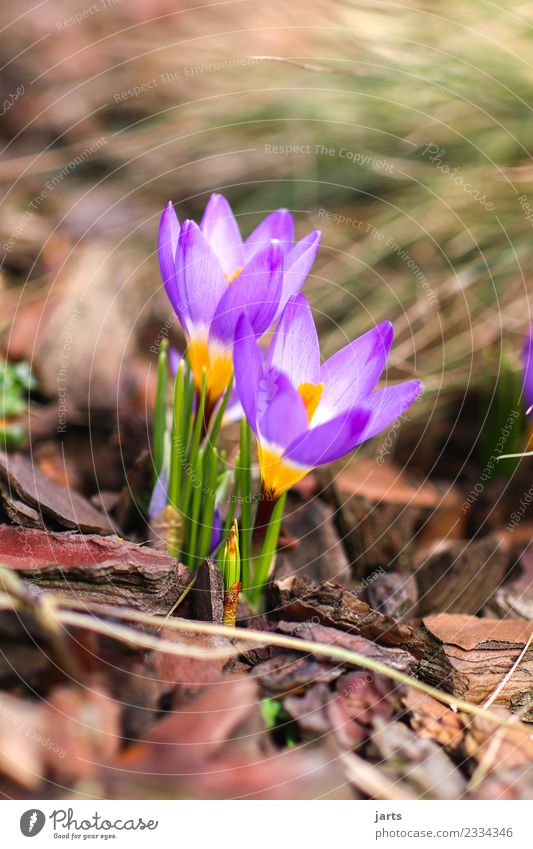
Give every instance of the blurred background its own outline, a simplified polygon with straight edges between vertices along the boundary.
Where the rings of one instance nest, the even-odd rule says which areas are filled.
[[[177,345],[181,340],[160,283],[155,240],[162,206],[171,198],[180,217],[199,217],[211,191],[227,195],[246,235],[269,210],[285,205],[294,213],[299,237],[315,226],[323,231],[322,248],[305,288],[319,322],[324,357],[383,318],[393,320],[396,335],[387,378],[394,381],[417,375],[425,384],[424,398],[409,414],[395,449],[405,462],[413,453],[426,474],[442,466],[446,450],[446,472],[465,468],[484,420],[491,417],[495,387],[518,373],[523,335],[529,321],[533,224],[533,110],[533,2],[433,1],[407,3],[227,0],[207,4],[162,0],[57,0],[36,4],[23,0],[0,8],[1,111],[0,206],[0,329],[3,353],[12,361],[30,361],[44,408],[32,418],[35,445],[51,425],[44,410],[63,406],[73,445],[89,419],[96,444],[118,415],[135,436],[120,435],[127,466],[146,435],[146,406],[151,404],[157,344],[166,328]]]

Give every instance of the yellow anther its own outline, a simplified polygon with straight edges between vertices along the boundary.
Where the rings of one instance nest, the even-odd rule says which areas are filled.
[[[311,383],[303,383],[298,386],[298,391],[305,405],[309,422],[311,421],[320,401],[324,387],[324,383],[313,384]]]
[[[242,267],[238,267],[235,271],[231,276],[225,273],[226,281],[227,279],[227,284],[230,285],[242,271]]]

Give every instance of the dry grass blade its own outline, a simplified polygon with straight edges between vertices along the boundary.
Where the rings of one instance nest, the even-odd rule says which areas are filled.
[[[514,674],[528,650],[533,640],[533,632],[532,632],[516,660],[513,664],[511,668],[503,678],[499,684],[485,702],[484,705],[487,708],[494,703],[500,693]]]
[[[181,646],[141,633],[134,629],[106,622],[96,618],[97,613],[116,619],[121,619],[156,628],[165,627],[176,631],[225,637],[234,642],[227,652],[228,657],[238,655],[246,644],[276,646],[310,653],[382,674],[398,683],[409,685],[449,706],[473,715],[479,715],[492,720],[499,726],[504,724],[501,718],[486,709],[452,696],[361,654],[342,648],[274,633],[241,628],[236,631],[233,627],[173,618],[167,620],[126,609],[109,607],[98,604],[77,604],[71,601],[57,600],[57,619],[66,626],[83,627],[132,644],[161,651],[206,659],[226,656],[225,650],[210,650]],[[66,607],[77,607],[91,611],[92,616],[74,612]]]

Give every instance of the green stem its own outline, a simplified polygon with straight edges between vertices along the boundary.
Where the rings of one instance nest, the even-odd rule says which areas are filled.
[[[215,448],[208,444],[205,448],[207,462],[204,462],[204,472],[203,485],[205,498],[200,537],[200,542],[198,554],[198,563],[208,556],[211,543],[214,517],[216,505],[216,492],[219,462],[218,455]]]
[[[245,589],[249,586],[252,524],[252,496],[252,473],[251,466],[252,444],[251,431],[244,417],[241,421],[239,463],[236,469],[236,474],[239,480],[240,504],[241,509],[240,536],[240,550],[242,567],[243,585]]]
[[[205,406],[207,376],[204,368],[202,383],[202,389],[200,396],[190,443],[190,449],[185,479],[184,489],[182,502],[180,506],[181,511],[187,522],[188,510],[192,487],[192,472],[196,465],[201,438],[202,425]]]
[[[197,481],[193,493],[191,511],[186,524],[186,538],[183,551],[183,558],[185,565],[192,567],[195,563],[195,556],[198,534],[201,503],[202,487],[201,483],[202,479],[202,459],[201,452],[199,452],[194,469],[195,480]]]
[[[224,414],[227,408],[228,403],[233,387],[233,377],[232,377],[224,394],[218,410],[209,431],[209,440],[212,445],[216,445]]]
[[[265,537],[259,554],[255,562],[253,585],[249,590],[249,597],[256,608],[259,604],[260,600],[269,576],[275,558],[285,503],[286,499],[286,492],[275,502],[267,528]]]
[[[196,394],[194,382],[191,377],[190,369],[187,363],[185,372],[184,391],[184,405],[183,428],[183,444],[188,447],[190,446],[194,422],[193,411],[194,400]]]
[[[184,416],[184,384],[185,364],[182,359],[178,368],[175,381],[171,449],[168,495],[168,503],[177,510],[181,510],[181,491],[183,475],[183,462],[186,455],[186,447],[183,442]]]

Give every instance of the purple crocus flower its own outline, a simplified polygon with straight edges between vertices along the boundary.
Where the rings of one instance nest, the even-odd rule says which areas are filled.
[[[523,350],[523,393],[526,410],[529,414],[532,412],[533,402],[533,322],[526,335]]]
[[[266,217],[244,242],[233,213],[226,199],[221,195],[213,194],[206,207],[200,226],[189,220],[180,225],[172,204],[168,203],[161,220],[158,249],[161,273],[167,294],[187,337],[189,358],[197,389],[201,389],[203,368],[207,370],[207,406],[210,410],[225,390],[233,372],[232,350],[236,324],[241,314],[246,310],[254,336],[261,336],[279,316],[289,298],[300,290],[316,255],[321,234],[314,230],[295,245],[292,214],[286,209],[276,210]]]
[[[303,295],[296,295],[289,300],[274,335],[264,365],[252,326],[245,314],[237,322],[234,356],[236,385],[244,412],[257,438],[263,490],[275,499],[300,480],[313,468],[336,460],[385,428],[408,408],[423,388],[419,381],[409,381],[374,392],[392,343],[393,331],[391,322],[384,322],[346,346],[321,365],[318,339],[310,308]]]

